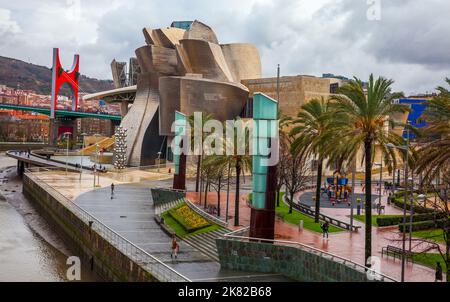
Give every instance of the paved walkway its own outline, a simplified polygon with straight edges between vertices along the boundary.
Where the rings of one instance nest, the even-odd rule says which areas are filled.
[[[260,281],[278,281],[287,279],[278,275],[256,275],[252,273],[233,272],[220,270],[220,265],[216,262],[210,260],[196,250],[186,245],[181,245],[181,250],[185,252],[180,258],[178,263],[173,263],[170,258],[170,239],[153,220],[154,215],[151,197],[149,190],[150,186],[170,186],[172,181],[168,179],[147,180],[137,184],[122,183],[103,175],[100,184],[104,187],[93,191],[92,185],[93,179],[92,175],[85,175],[81,183],[78,181],[79,177],[78,173],[52,172],[44,172],[39,175],[45,178],[46,182],[71,199],[125,237],[145,249],[190,278],[194,280],[216,281],[221,280],[234,281],[239,280]],[[276,238],[303,243],[357,262],[363,264],[364,246],[364,227],[357,233],[344,232],[331,234],[329,240],[323,240],[321,234],[306,230],[299,231],[297,227],[276,219]],[[400,280],[400,261],[380,257],[381,248],[396,241],[399,245],[397,227],[392,228],[373,228],[373,254],[381,259],[381,272]],[[434,281],[434,270],[420,265],[407,263],[406,272],[406,281]],[[249,188],[245,187],[239,203],[240,219],[238,228],[249,225],[250,209],[246,202]],[[325,208],[324,213],[343,218],[349,215],[349,209]],[[234,212],[234,194],[230,194],[228,206],[228,218],[233,226]],[[208,204],[217,205],[217,194],[211,191],[208,195]],[[221,194],[221,207],[222,215],[226,214],[226,192]],[[109,187],[112,181],[116,184],[116,198],[111,201]],[[188,193],[188,198],[198,201],[199,193]],[[396,214],[400,211],[392,207],[386,207],[386,212]]]
[[[362,226],[358,232],[351,233],[346,231],[330,234],[329,240],[323,240],[322,234],[307,230],[299,230],[297,226],[285,222],[277,217],[275,227],[275,235],[276,239],[298,242],[351,260],[364,265],[364,248],[365,232],[364,223],[354,220],[354,224]],[[379,257],[381,261],[381,272],[398,280],[401,280],[401,261],[390,258],[381,257],[381,252],[382,248],[388,245],[401,245],[401,239],[398,233],[398,226],[382,228],[372,227],[372,244],[373,256]],[[405,269],[405,275],[406,281],[434,281],[434,270],[430,268],[417,264],[412,264],[408,262]],[[249,225],[250,209],[247,203],[247,193],[240,195],[240,227]],[[349,222],[350,209],[346,208],[324,208],[322,212],[326,214],[347,222]],[[236,229],[233,225],[234,221],[234,193],[230,193],[229,201],[228,218],[230,222],[230,227]],[[386,214],[402,214],[401,210],[386,204],[385,196],[382,200],[382,204],[386,206]],[[211,192],[208,195],[208,205],[217,206],[217,193]],[[224,219],[226,210],[226,192],[221,194],[221,213]],[[198,203],[199,193],[189,192],[188,198]],[[204,206],[204,194],[202,194],[202,200],[201,205]]]
[[[99,183],[103,186],[93,190],[93,175],[84,175],[80,183],[78,173],[67,173],[60,171],[34,173],[41,179],[106,225],[124,237],[193,281],[291,281],[287,278],[278,274],[261,274],[257,273],[222,270],[219,263],[211,259],[186,243],[180,241],[180,253],[176,262],[170,258],[171,237],[164,233],[154,219],[155,214],[151,195],[150,187],[168,187],[173,183],[171,179],[155,181],[149,180],[138,183],[119,183],[115,181],[115,197],[111,200],[110,185],[114,180],[104,176]]]

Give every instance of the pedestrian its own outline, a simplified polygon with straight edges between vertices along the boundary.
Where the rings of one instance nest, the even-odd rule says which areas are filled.
[[[435,277],[435,282],[439,282],[438,281],[442,282],[443,278],[443,274],[442,269],[440,262],[437,262]]]
[[[112,183],[111,186],[111,199],[113,199],[115,186],[114,187],[114,183]]]
[[[176,237],[174,234],[173,236],[171,248],[172,250],[171,254],[171,258],[174,259],[174,258],[177,259],[177,253],[179,249],[178,243],[177,242]]]
[[[326,220],[321,226],[323,233],[323,237],[325,240],[325,236],[328,240],[329,224]]]

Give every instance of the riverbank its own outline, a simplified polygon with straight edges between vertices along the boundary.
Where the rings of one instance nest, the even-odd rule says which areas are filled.
[[[16,174],[16,161],[0,153],[0,197],[0,233],[0,281],[66,281],[66,271],[68,267],[65,260],[72,254],[70,249],[28,200],[22,195],[22,181]],[[82,268],[81,281],[100,281],[97,276]]]

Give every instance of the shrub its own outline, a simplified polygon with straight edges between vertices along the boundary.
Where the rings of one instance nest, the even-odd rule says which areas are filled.
[[[181,204],[181,205],[170,210],[169,209],[169,214],[181,225],[182,225],[185,230],[190,233],[203,228],[211,225],[206,219],[199,215],[191,209],[185,204]]]
[[[386,226],[396,225],[402,222],[403,216],[399,216],[401,215],[397,216],[383,217],[378,217],[377,220],[377,225],[381,227]]]
[[[394,216],[382,216],[377,218],[377,222],[378,226],[388,226],[395,225],[399,224],[403,222],[403,215],[398,215]],[[445,218],[445,213],[439,212],[441,213],[431,213],[417,214],[413,215],[413,222],[432,221],[436,220],[435,219],[439,220]],[[410,217],[410,215],[407,215],[407,220],[409,223]]]
[[[416,203],[414,205],[414,212],[417,213],[423,214],[430,213],[434,213],[435,211],[434,209],[430,208],[426,208]],[[404,205],[404,199],[400,198],[396,197],[398,198],[394,198],[392,202],[398,207],[403,209]],[[406,205],[407,210],[410,210],[412,204],[408,203]]]
[[[436,222],[429,220],[431,221],[426,221],[414,222],[412,225],[412,231],[419,231],[433,229],[437,228],[437,227],[443,223],[444,223],[444,220],[437,220]],[[409,232],[410,230],[410,224],[408,223],[406,224],[399,224],[399,228],[400,232]]]

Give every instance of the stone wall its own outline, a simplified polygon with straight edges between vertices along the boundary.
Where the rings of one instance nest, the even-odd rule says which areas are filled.
[[[369,281],[365,272],[356,270],[346,265],[330,259],[293,247],[277,245],[266,243],[249,242],[227,239],[216,239],[217,246],[221,267],[227,269],[247,271],[267,273],[279,273],[298,281],[309,282],[364,282]]]
[[[120,251],[86,224],[76,215],[62,203],[58,200],[58,196],[50,190],[46,191],[32,176],[25,174],[23,180],[23,193],[38,209],[55,230],[72,249],[74,256],[80,257],[82,264],[88,264],[83,267],[89,267],[100,277],[108,281],[138,281],[142,282],[153,281],[158,281],[147,271]]]
[[[302,105],[315,98],[319,99],[322,97],[326,98],[330,96],[330,79],[320,78],[309,76],[284,76],[280,78],[280,97],[278,101],[280,112],[285,115],[295,117],[298,113]],[[264,78],[260,79],[256,79],[242,80],[242,84],[248,87],[251,97],[255,93],[259,92],[263,93],[272,98],[277,99],[277,78]]]

